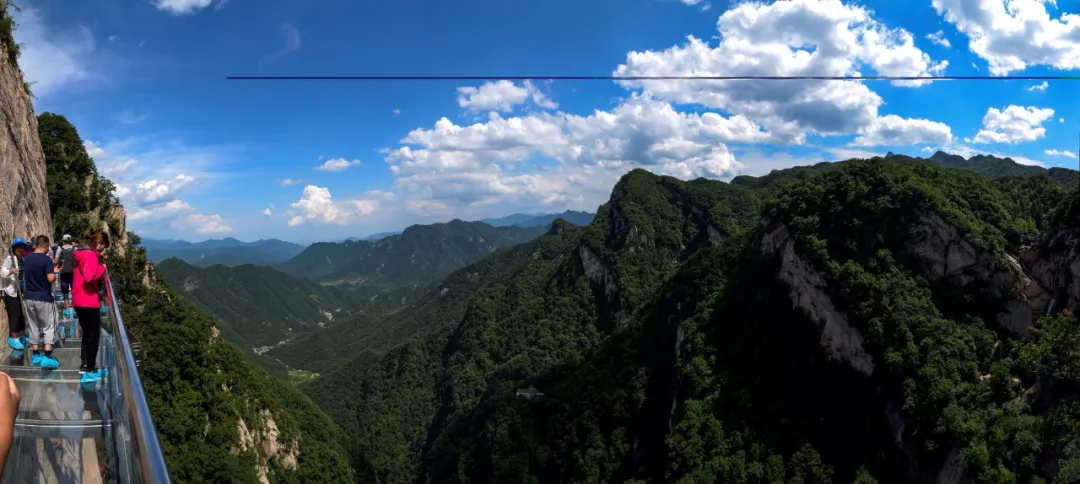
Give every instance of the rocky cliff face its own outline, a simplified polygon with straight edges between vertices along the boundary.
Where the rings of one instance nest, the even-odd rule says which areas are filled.
[[[90,213],[90,222],[96,228],[108,234],[116,251],[119,256],[123,257],[126,253],[129,244],[128,235],[126,229],[126,212],[123,206],[117,203],[115,203],[104,209]]]
[[[878,235],[869,245],[891,248],[895,260],[904,262],[904,270],[940,295],[934,310],[948,312],[946,299],[956,296],[985,314],[988,323],[1016,338],[1030,338],[1030,326],[1040,317],[1055,309],[1080,309],[1080,253],[1076,250],[1080,235],[1080,211],[1074,209],[1066,219],[1047,232],[1036,245],[1022,248],[1017,255],[981,246],[942,211],[925,210],[910,217],[908,226],[887,236]],[[866,332],[867,322],[858,323],[849,310],[866,301],[856,298],[836,280],[835,271],[832,281],[815,264],[813,250],[804,244],[800,247],[786,224],[765,220],[758,241],[759,253],[777,269],[773,277],[789,289],[786,295],[793,307],[801,311],[819,334],[821,350],[831,359],[849,367],[871,382],[887,381],[881,359],[874,357],[868,343],[874,337]],[[926,459],[926,453],[916,450],[917,442],[911,429],[920,425],[902,410],[899,401],[887,401],[882,412],[892,431],[895,445],[911,462],[909,476],[912,481],[945,484],[966,484],[976,480],[957,447],[949,447],[937,458]],[[888,293],[904,292],[902,288],[891,288]],[[869,293],[856,293],[862,298]],[[1057,474],[1044,469],[1047,475]],[[875,317],[889,317],[879,313]]]
[[[13,232],[17,236],[26,238],[42,234],[52,234],[52,223],[46,186],[46,166],[45,159],[37,133],[37,121],[30,97],[24,85],[23,76],[14,59],[10,59],[9,37],[0,36],[0,185],[0,233],[5,241],[9,240]],[[5,315],[0,314],[0,324],[3,334],[7,332],[8,322]],[[6,19],[6,12],[0,12],[0,20]]]
[[[1069,214],[1064,222],[1048,231],[1037,244],[1022,249],[1020,255],[1020,263],[1036,284],[1045,289],[1052,301],[1047,306],[1047,311],[1061,308],[1080,309],[1080,255],[1077,251],[1077,243],[1080,237],[1080,221]]]

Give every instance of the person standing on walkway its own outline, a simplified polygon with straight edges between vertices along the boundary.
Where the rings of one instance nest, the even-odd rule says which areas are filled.
[[[24,257],[23,277],[24,285],[23,296],[26,306],[27,323],[29,327],[29,340],[32,352],[32,365],[44,368],[59,368],[59,363],[52,355],[53,343],[56,339],[56,331],[58,324],[58,313],[51,289],[59,268],[55,264],[53,258],[48,255],[50,248],[49,236],[39,235],[34,240],[34,252]]]
[[[76,241],[74,241],[70,235],[64,234],[62,238],[63,243],[59,248],[56,257],[57,264],[60,268],[59,278],[64,310],[68,313],[72,313],[71,289],[74,278],[75,258],[74,253],[78,246]],[[75,325],[71,322],[67,336],[71,337],[75,337]],[[64,335],[64,328],[62,326],[60,330],[62,338]]]
[[[20,351],[24,349],[26,341],[21,335],[25,328],[25,320],[18,286],[19,261],[31,247],[23,238],[15,238],[12,242],[11,251],[4,259],[0,267],[0,292],[2,292],[6,311],[9,321],[9,333],[8,344],[13,350]]]
[[[71,287],[74,275],[75,260],[74,253],[77,247],[69,234],[63,236],[63,245],[59,246],[55,256],[56,263],[60,268],[60,285],[64,300],[70,307],[70,297]]]
[[[85,383],[98,381],[107,375],[107,369],[97,367],[97,354],[99,349],[101,316],[100,309],[101,305],[100,292],[107,267],[101,260],[101,254],[109,245],[108,235],[102,232],[95,232],[87,240],[85,245],[78,248],[74,253],[75,259],[74,275],[72,287],[72,300],[82,333],[81,354],[82,363],[80,369],[81,381]]]

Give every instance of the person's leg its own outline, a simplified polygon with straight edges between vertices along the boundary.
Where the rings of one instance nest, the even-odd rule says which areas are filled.
[[[44,303],[34,300],[26,300],[26,320],[28,332],[29,345],[32,352],[32,356],[31,365],[37,365],[41,364],[42,355],[40,351],[42,320],[41,307]]]
[[[60,278],[62,295],[64,302],[63,308],[67,309],[72,307],[71,295],[70,295],[73,282],[74,274],[70,273],[65,274],[61,273]],[[65,323],[68,329],[67,336],[73,338],[76,336],[75,331],[76,326],[72,318],[68,318],[70,319]],[[61,335],[65,334],[61,329]]]
[[[50,302],[48,303],[43,303],[41,311],[42,315],[41,323],[42,325],[42,337],[44,350],[42,360],[42,366],[46,368],[59,368],[59,362],[52,356],[53,347],[53,343],[56,339],[56,330],[59,318],[55,303]]]
[[[3,300],[5,306],[5,310],[9,320],[9,336],[11,340],[17,341],[20,336],[23,316],[18,297],[11,297],[4,293]]]
[[[100,309],[95,308],[89,324],[84,324],[83,329],[83,340],[85,345],[83,347],[87,353],[87,372],[96,371],[98,367],[98,357],[101,327],[101,320]]]
[[[61,290],[66,306],[64,307],[71,307],[71,301],[70,297],[71,287],[73,282],[74,274],[72,273],[61,273],[60,278]]]
[[[81,361],[80,372],[93,371],[94,369],[89,365],[94,364],[89,358],[91,355],[89,348],[92,340],[94,351],[93,355],[96,360],[96,351],[98,343],[97,331],[94,331],[94,337],[90,337],[91,332],[89,327],[96,324],[99,328],[100,323],[99,308],[86,308],[76,307],[75,312],[78,319],[78,323],[83,337],[81,343]]]

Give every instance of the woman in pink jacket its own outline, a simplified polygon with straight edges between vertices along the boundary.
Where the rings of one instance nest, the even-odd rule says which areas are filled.
[[[108,373],[106,369],[97,367],[97,355],[99,347],[101,326],[101,311],[100,290],[104,282],[106,267],[101,261],[101,254],[109,245],[108,235],[102,232],[96,232],[87,239],[87,244],[78,248],[75,252],[75,264],[72,287],[72,303],[82,330],[81,359],[80,375],[83,383],[98,381]]]

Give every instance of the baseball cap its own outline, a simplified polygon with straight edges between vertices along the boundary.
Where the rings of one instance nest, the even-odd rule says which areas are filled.
[[[31,245],[21,237],[16,237],[12,242],[12,249],[16,248],[16,247],[21,245],[27,250],[32,250]]]
[[[71,241],[72,236],[68,234],[64,234],[61,239],[65,242]]]

